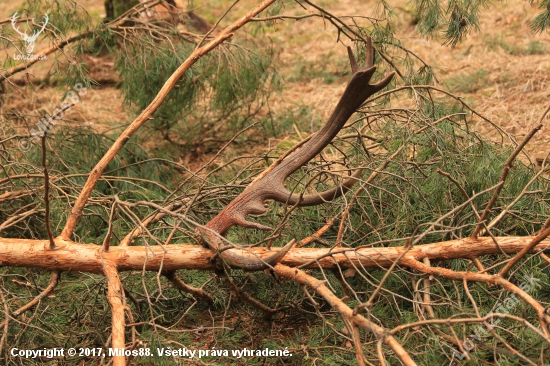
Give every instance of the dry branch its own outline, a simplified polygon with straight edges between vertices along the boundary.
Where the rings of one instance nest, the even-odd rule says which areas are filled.
[[[514,161],[519,154],[525,146],[531,139],[544,125],[540,124],[532,129],[514,151],[510,156],[504,165],[501,177],[500,178],[497,189],[494,191],[493,195],[488,203],[485,208],[479,220],[479,222],[472,234],[472,238],[476,238],[479,234],[483,227],[485,221],[489,215],[493,206],[498,198],[500,193],[504,186],[505,181]]]
[[[81,244],[56,238],[56,250],[50,251],[45,249],[48,245],[48,240],[10,239],[0,237],[0,261],[3,266],[14,266],[66,271],[79,271],[97,273],[103,273],[102,260],[111,262],[121,271],[133,270],[164,271],[187,269],[214,270],[215,266],[211,261],[212,251],[201,246],[182,244],[173,244],[165,246],[150,246],[110,247],[109,252],[102,252],[102,246],[94,244]],[[297,266],[307,264],[306,268],[315,268],[336,269],[340,266],[346,268],[388,268],[407,251],[406,258],[441,260],[476,257],[486,255],[501,254],[500,249],[509,254],[520,253],[535,237],[527,237],[495,237],[499,245],[493,243],[493,238],[481,237],[476,240],[467,238],[414,246],[408,249],[401,247],[366,248],[333,250],[320,248],[302,248],[290,250],[280,262],[286,265]],[[265,258],[274,253],[263,248],[253,248],[245,250],[233,249],[240,255],[247,258]],[[550,239],[547,238],[533,248],[532,252],[550,251]]]
[[[9,78],[17,73],[27,69],[37,62],[41,60],[46,56],[58,50],[63,49],[66,45],[84,38],[92,32],[86,32],[84,33],[69,37],[65,40],[54,44],[53,45],[42,50],[34,55],[34,57],[6,70],[2,71],[0,74],[0,82],[4,80]]]
[[[57,42],[50,46],[45,48],[38,52],[31,58],[21,63],[6,70],[2,70],[0,73],[0,82],[5,80],[24,70],[28,69],[37,62],[44,59],[47,56],[58,50],[61,50],[70,44],[89,37],[95,33],[91,30],[67,37],[63,40]],[[133,8],[106,24],[104,25],[108,28],[115,29],[128,20],[128,17],[133,14],[139,14],[140,9],[146,5],[151,6],[155,4],[146,4],[140,3]],[[0,23],[9,21],[12,19],[6,19]],[[23,20],[19,20],[20,23]]]
[[[47,287],[43,291],[26,304],[15,311],[10,315],[16,318],[38,304],[41,300],[50,294],[54,289],[58,283],[61,274],[57,271],[53,271],[51,275],[50,281]],[[0,323],[0,329],[3,329],[8,323],[8,319]]]
[[[504,277],[511,268],[525,255],[532,250],[532,248],[545,239],[550,235],[550,228],[547,228],[536,236],[528,245],[514,256],[499,272],[499,276]]]
[[[289,267],[278,263],[273,269],[277,274],[283,277],[288,278],[302,285],[310,287],[320,295],[344,317],[350,322],[371,332],[381,341],[390,347],[396,354],[399,359],[406,365],[416,365],[408,353],[386,329],[372,322],[361,315],[354,315],[352,310],[339,298],[326,287],[324,281],[319,280],[298,269]]]
[[[103,261],[102,263],[108,286],[108,301],[111,307],[112,315],[112,348],[120,350],[124,350],[125,346],[125,308],[123,300],[123,294],[122,285],[116,265],[108,261]],[[124,355],[115,355],[113,358],[113,366],[126,366],[126,359]]]
[[[545,309],[541,304],[525,291],[498,275],[493,275],[481,273],[454,271],[446,268],[430,267],[427,266],[415,259],[408,256],[402,259],[402,264],[419,271],[423,273],[435,275],[455,280],[466,280],[486,283],[492,285],[496,284],[513,293],[530,305],[536,312],[543,331],[546,337],[550,335],[547,324],[550,324],[550,317],[545,314]]]
[[[45,224],[48,236],[49,242],[49,249],[53,250],[55,247],[54,237],[51,229],[50,218],[50,211],[49,188],[50,184],[49,179],[49,175],[47,167],[46,152],[46,135],[45,133],[41,140],[42,154],[42,166],[44,174],[44,193],[45,215]]]

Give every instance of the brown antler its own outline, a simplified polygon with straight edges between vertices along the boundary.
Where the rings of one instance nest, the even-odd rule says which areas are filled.
[[[211,249],[217,252],[222,248],[222,241],[220,236],[224,236],[231,227],[235,225],[263,230],[272,230],[268,227],[245,219],[248,214],[264,214],[266,210],[263,205],[265,200],[272,199],[281,203],[302,206],[316,205],[337,198],[350,188],[360,176],[362,169],[357,170],[342,186],[317,194],[307,195],[292,194],[283,186],[286,178],[316,156],[328,145],[341,129],[349,118],[364,101],[372,95],[387,86],[393,77],[393,72],[377,84],[368,84],[376,69],[374,65],[374,54],[371,42],[368,38],[365,67],[359,68],[351,50],[348,46],[348,53],[353,74],[339,102],[323,128],[298,149],[289,155],[274,164],[253,181],[250,185],[203,228],[199,229],[202,238]],[[292,247],[293,240],[281,250],[266,259],[251,260],[240,256],[231,249],[221,251],[218,255],[229,265],[247,270],[260,270],[268,268],[277,263]]]

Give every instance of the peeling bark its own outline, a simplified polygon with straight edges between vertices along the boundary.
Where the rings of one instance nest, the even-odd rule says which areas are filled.
[[[37,240],[0,238],[0,265],[5,266],[32,267],[53,270],[104,273],[103,261],[108,261],[116,266],[119,271],[135,270],[166,271],[185,269],[214,270],[215,266],[210,261],[213,251],[197,245],[175,244],[164,246],[148,246],[111,247],[108,252],[103,251],[101,245],[93,244],[81,244],[57,238],[55,250],[48,250],[48,240]],[[306,265],[305,268],[318,268],[333,269],[339,266],[346,268],[387,268],[407,250],[403,247],[384,247],[380,248],[346,249],[332,250],[321,248],[296,248],[289,251],[280,263],[293,267]],[[499,247],[495,245],[492,238],[481,237],[477,239],[468,238],[414,246],[406,254],[408,258],[438,260],[465,258],[472,258],[484,255],[501,254],[500,248],[508,254],[518,253],[535,238],[527,235],[526,237],[496,237]],[[275,253],[264,248],[252,248],[248,250],[233,249],[241,255],[250,258],[265,258]],[[550,252],[550,239],[547,238],[533,248],[532,252]]]

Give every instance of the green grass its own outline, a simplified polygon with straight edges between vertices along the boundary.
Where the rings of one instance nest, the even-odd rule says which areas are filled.
[[[488,82],[488,72],[484,69],[480,69],[468,74],[459,75],[446,79],[445,82],[451,91],[455,93],[472,93],[477,91],[487,86]]]
[[[496,36],[492,37],[484,37],[484,43],[488,46],[489,50],[495,50],[502,49],[506,53],[510,55],[518,56],[535,55],[541,55],[548,54],[549,50],[547,45],[537,40],[530,41],[526,46],[519,45],[512,41],[507,40],[501,36]]]
[[[294,66],[294,70],[291,71],[289,75],[286,79],[290,82],[308,82],[314,79],[321,79],[324,84],[332,84],[337,81],[350,74],[348,70],[340,72],[332,72],[327,70],[321,65],[314,63],[308,63],[304,62],[303,64],[299,64]]]

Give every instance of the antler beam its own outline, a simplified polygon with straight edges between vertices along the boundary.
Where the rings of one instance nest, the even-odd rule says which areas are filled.
[[[218,253],[222,260],[226,261],[229,265],[247,270],[260,270],[272,267],[291,249],[293,242],[288,243],[282,250],[265,259],[252,259],[239,256],[230,249],[221,251],[222,246],[222,238],[232,226],[239,226],[264,230],[272,230],[268,226],[246,220],[248,214],[257,215],[267,212],[263,204],[265,200],[271,199],[284,204],[303,206],[317,205],[336,198],[352,187],[362,173],[361,169],[355,172],[343,185],[321,193],[302,196],[298,194],[292,194],[284,187],[284,181],[292,174],[322,151],[338,133],[350,117],[365,100],[388,85],[395,73],[392,73],[376,84],[369,84],[376,69],[374,65],[374,53],[371,40],[368,38],[366,61],[364,66],[360,69],[350,48],[347,48],[353,75],[333,112],[324,126],[296,151],[275,163],[254,180],[250,185],[203,228],[197,229],[207,246]]]

